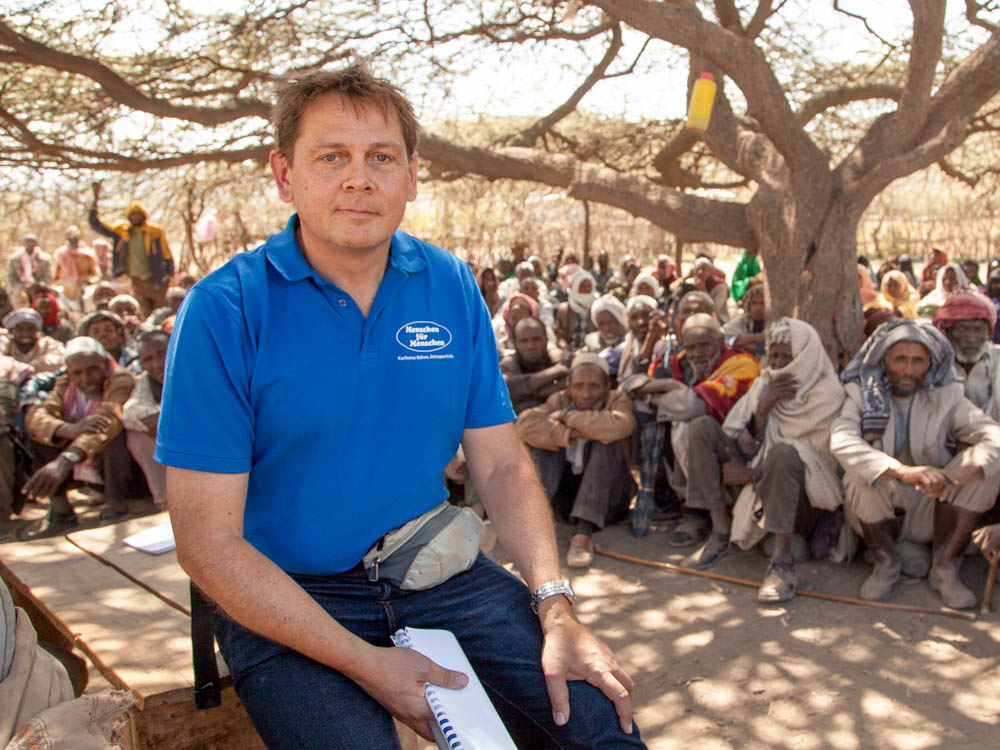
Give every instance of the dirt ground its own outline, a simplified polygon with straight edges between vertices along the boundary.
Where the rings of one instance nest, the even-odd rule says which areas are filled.
[[[638,565],[598,555],[591,569],[569,573],[579,597],[578,616],[608,642],[635,679],[635,718],[649,747],[658,750],[694,750],[786,748],[790,750],[858,750],[864,748],[903,750],[988,748],[1000,746],[1000,617],[995,614],[964,619],[829,602],[802,597],[780,606],[759,606],[755,589]],[[657,561],[678,563],[689,550],[668,547],[664,528],[655,526],[647,537],[637,540],[623,523],[597,534],[596,542],[610,551]],[[815,561],[798,565],[800,588],[854,597],[869,567],[860,560],[844,565]],[[759,582],[767,563],[761,553],[733,551],[713,568],[715,572]],[[924,581],[907,579],[897,586],[893,601],[936,609],[940,602]],[[986,565],[980,556],[969,556],[963,565],[963,579],[978,594],[983,591]],[[75,504],[87,520],[98,512],[80,496]],[[0,539],[28,522],[0,523]],[[33,504],[24,511],[30,520],[43,516],[45,508]],[[565,550],[572,529],[559,525],[560,549]],[[88,691],[107,687],[94,669]],[[501,547],[495,548],[493,558],[510,564]]]

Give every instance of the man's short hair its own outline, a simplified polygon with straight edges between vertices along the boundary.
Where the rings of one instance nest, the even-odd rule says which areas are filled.
[[[695,313],[685,320],[681,333],[682,335],[688,331],[705,330],[713,333],[721,337],[722,335],[721,325],[717,319],[713,316],[705,313]]]
[[[397,87],[387,80],[373,76],[365,67],[356,64],[337,71],[315,71],[287,82],[279,87],[271,116],[275,138],[276,150],[284,156],[288,163],[292,164],[294,144],[299,135],[302,113],[316,98],[329,94],[338,94],[357,105],[362,102],[370,102],[379,107],[388,119],[390,111],[395,112],[399,118],[408,160],[415,153],[419,129],[419,125],[412,106]]]
[[[572,360],[570,367],[570,380],[575,370],[584,367],[594,367],[600,370],[604,375],[606,380],[610,380],[610,368],[608,362],[597,354],[589,352],[578,352]]]
[[[710,295],[705,292],[698,290],[693,290],[685,293],[680,299],[678,306],[684,304],[685,302],[698,300],[707,305],[710,309],[714,310],[715,306],[714,301]]]
[[[168,344],[172,334],[160,328],[157,328],[141,332],[136,338],[136,343],[138,347],[140,347],[147,343],[154,341],[157,339],[161,339]]]
[[[539,326],[544,334],[547,334],[546,324],[539,318],[532,315],[528,315],[516,321],[512,329],[512,335],[515,342],[516,342],[518,329],[527,322]]]

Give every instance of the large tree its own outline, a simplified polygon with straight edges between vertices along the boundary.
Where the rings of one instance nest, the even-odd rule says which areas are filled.
[[[263,162],[267,152],[268,89],[282,77],[360,57],[421,93],[425,119],[488,54],[507,61],[515,71],[520,58],[554,51],[579,78],[571,93],[545,114],[486,140],[453,123],[427,129],[419,145],[429,176],[446,179],[462,175],[533,181],[562,189],[571,197],[618,206],[673,233],[681,243],[705,241],[760,249],[775,313],[800,315],[814,323],[836,354],[856,349],[861,323],[854,263],[857,223],[873,198],[893,181],[934,164],[968,183],[978,179],[975,160],[946,161],[964,143],[970,152],[991,152],[1000,120],[1000,35],[996,0],[964,0],[961,18],[947,17],[945,0],[909,0],[910,34],[884,39],[862,14],[845,10],[834,0],[833,11],[870,30],[875,51],[843,61],[812,53],[810,40],[818,28],[801,20],[802,3],[794,0],[612,0],[517,2],[355,0],[334,4],[311,0],[256,0],[230,13],[204,13],[179,0],[162,0],[140,10],[112,1],[101,7],[47,0],[0,18],[0,165],[132,172],[206,162]],[[588,126],[579,109],[600,110],[615,84],[683,61],[690,85],[702,72],[712,72],[720,85],[709,130],[698,136],[675,121]],[[534,83],[541,92],[552,85],[541,73]]]

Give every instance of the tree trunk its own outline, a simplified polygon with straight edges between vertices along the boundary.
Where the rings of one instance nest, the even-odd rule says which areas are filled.
[[[584,216],[583,249],[583,269],[588,270],[592,269],[591,256],[591,233],[590,206],[587,200],[582,201]]]

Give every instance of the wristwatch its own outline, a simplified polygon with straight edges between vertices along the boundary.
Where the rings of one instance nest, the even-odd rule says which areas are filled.
[[[552,596],[559,595],[565,595],[571,604],[575,604],[576,598],[571,586],[569,580],[563,579],[545,583],[534,590],[531,594],[531,607],[533,612],[538,613],[538,608],[542,601]]]
[[[75,451],[68,450],[64,450],[58,455],[67,461],[72,464],[76,464],[82,461],[84,457]]]

